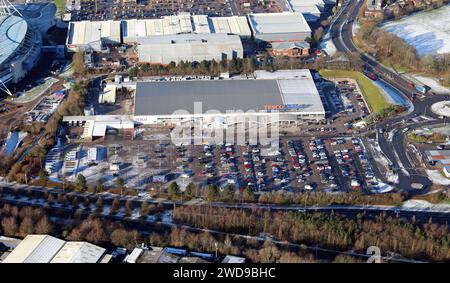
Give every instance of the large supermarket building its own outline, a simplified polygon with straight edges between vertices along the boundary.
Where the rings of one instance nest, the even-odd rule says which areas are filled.
[[[136,86],[134,108],[134,120],[139,123],[146,124],[181,124],[201,119],[204,127],[210,127],[227,126],[245,121],[252,121],[261,124],[269,124],[274,122],[289,123],[296,123],[308,120],[320,120],[325,119],[325,110],[313,79],[309,70],[282,70],[272,73],[263,71],[255,73],[256,79],[199,80],[191,81],[159,81],[137,82]]]

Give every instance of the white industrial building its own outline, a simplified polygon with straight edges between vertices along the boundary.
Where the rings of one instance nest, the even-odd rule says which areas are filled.
[[[222,17],[209,17],[206,15],[199,15],[179,14],[181,15],[166,16],[160,19],[132,19],[128,20],[88,21],[70,22],[68,26],[68,33],[66,43],[68,49],[74,52],[89,49],[99,52],[105,49],[108,44],[117,44],[124,43],[129,44],[140,43],[156,36],[164,36],[182,34],[233,34],[238,35],[243,39],[250,39],[252,34],[246,17],[242,16]]]
[[[300,42],[305,41],[306,38],[311,37],[311,30],[302,13],[294,12],[284,12],[280,13],[269,13],[249,14],[248,17],[249,23],[255,40],[267,42]]]
[[[117,90],[117,86],[115,85],[107,84],[99,95],[99,101],[98,99],[99,104],[114,104],[116,101]]]
[[[89,50],[99,51],[104,50],[107,44],[119,44],[121,41],[121,36],[120,21],[82,21],[78,22],[70,22],[69,25],[66,44],[68,49],[75,52]]]
[[[52,259],[49,263],[97,263],[107,251],[103,248],[87,242],[66,242],[64,246],[60,249]]]
[[[333,4],[337,2],[334,0],[286,0],[288,3],[288,5],[293,11],[298,12],[302,12],[298,10],[301,7],[307,7],[316,6],[320,11],[321,13],[324,9],[326,4]]]
[[[106,250],[102,248],[86,242],[67,242],[49,235],[27,235],[20,243],[5,259],[2,263],[95,263],[100,261],[105,254]]]
[[[239,36],[235,35],[223,34],[177,34],[179,35],[156,36],[150,37],[140,41],[137,47],[137,50],[140,62],[166,64],[173,62],[177,63],[181,61],[198,62],[205,60],[215,60],[217,61],[243,58],[243,46]]]
[[[322,12],[325,10],[325,5],[332,5],[336,4],[336,0],[285,0],[291,12],[298,12],[302,13],[305,18],[307,22],[315,22],[319,20]]]
[[[8,256],[2,263],[49,263],[54,256],[64,245],[66,241],[47,235],[28,235]]]
[[[319,20],[321,15],[321,10],[319,9],[317,5],[306,5],[300,0],[301,1],[296,0],[292,0],[290,1],[291,9],[295,12],[300,12],[308,23],[315,22]]]
[[[211,17],[207,20],[210,27],[212,33],[218,33],[235,34],[240,36],[242,40],[251,39],[252,33],[246,17],[242,16],[232,16],[230,17]]]
[[[76,126],[83,127],[83,132],[80,137],[81,140],[91,140],[101,138],[99,139],[103,138],[107,135],[108,131],[123,132],[128,136],[133,137],[134,133],[134,126],[133,117],[129,115],[97,115],[93,116],[63,116],[63,122],[70,126]]]

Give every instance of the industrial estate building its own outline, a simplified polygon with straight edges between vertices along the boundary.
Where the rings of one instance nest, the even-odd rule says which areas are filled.
[[[137,50],[140,62],[166,64],[173,62],[187,61],[192,62],[200,62],[203,60],[215,60],[217,61],[243,58],[243,45],[238,35],[224,34],[204,34],[200,35],[192,34],[178,34],[174,35],[155,36],[147,38],[137,46]]]
[[[290,11],[294,12],[298,12],[302,13],[305,18],[307,22],[312,23],[318,21],[327,4],[335,4],[337,0],[286,0],[288,6]]]
[[[95,263],[100,261],[105,254],[106,250],[102,248],[86,242],[67,242],[49,235],[27,235],[13,250],[3,261],[3,263]]]
[[[284,12],[282,13],[269,13],[249,14],[248,17],[249,23],[255,40],[266,42],[303,42],[306,38],[311,37],[311,30],[302,13],[292,12]]]
[[[251,38],[251,31],[248,25],[246,17],[240,16],[211,18],[205,15],[198,15],[180,14],[182,15],[167,16],[160,19],[138,19],[118,21],[89,21],[71,22],[69,25],[68,34],[66,43],[69,50],[73,51],[77,51],[89,49],[100,52],[109,44],[144,44],[153,37],[158,36],[172,36],[180,34],[234,34],[239,36],[244,40]]]
[[[160,19],[137,19],[118,21],[92,21],[71,22],[68,29],[67,48],[72,51],[81,51],[90,50],[99,52],[108,50],[107,45],[130,44],[137,44],[137,53],[140,62],[168,64],[172,61],[177,62],[182,60],[186,61],[217,60],[239,58],[243,57],[244,43],[254,38],[258,42],[304,42],[307,37],[311,37],[311,30],[302,13],[294,13],[252,14],[247,16],[217,17],[209,17],[205,15],[194,15],[184,14],[164,17]]]
[[[272,73],[264,72],[256,72],[256,79],[245,79],[212,81],[204,80],[164,82],[136,82],[134,121],[145,124],[180,124],[194,120],[201,119],[205,127],[227,126],[249,120],[255,121],[261,124],[273,123],[275,112],[279,118],[279,122],[286,123],[294,123],[306,120],[320,120],[325,118],[325,111],[318,92],[309,70],[289,70]]]

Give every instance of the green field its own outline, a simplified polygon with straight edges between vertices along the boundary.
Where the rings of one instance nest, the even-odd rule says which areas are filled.
[[[55,13],[59,16],[61,16],[65,13],[66,7],[66,0],[54,0],[54,3],[57,8],[57,13]]]
[[[372,83],[372,81],[361,73],[360,72],[343,70],[333,70],[323,69],[319,71],[322,77],[329,78],[350,78],[356,80],[369,107],[372,112],[376,113],[392,105],[385,99],[385,98],[378,87]]]

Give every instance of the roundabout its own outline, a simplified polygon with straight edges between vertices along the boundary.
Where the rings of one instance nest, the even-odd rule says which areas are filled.
[[[444,101],[442,101],[435,103],[432,105],[431,106],[431,111],[437,115],[446,117],[450,117],[450,101],[448,100]]]

